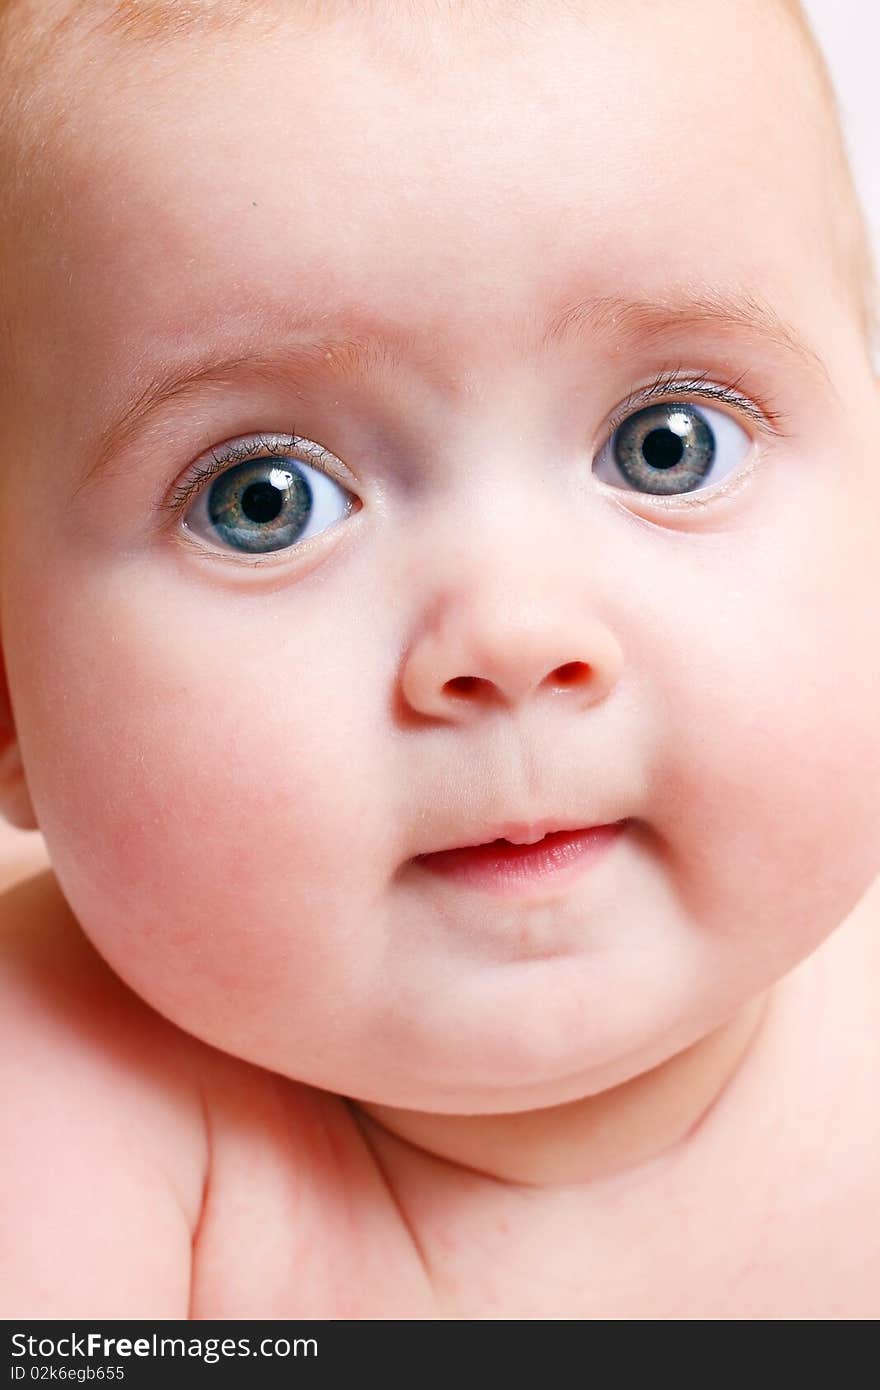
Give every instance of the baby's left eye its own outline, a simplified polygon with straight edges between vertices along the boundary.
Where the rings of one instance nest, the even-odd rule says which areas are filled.
[[[340,520],[352,510],[352,498],[340,485],[321,470],[293,457],[268,456],[255,458],[222,471],[197,499],[185,518],[185,525],[203,538],[244,554],[258,554],[288,549]]]
[[[603,482],[657,496],[683,494],[718,483],[738,466],[751,447],[751,440],[745,431],[726,413],[690,403],[666,402],[638,410],[621,423],[600,451],[595,463],[596,474]]]

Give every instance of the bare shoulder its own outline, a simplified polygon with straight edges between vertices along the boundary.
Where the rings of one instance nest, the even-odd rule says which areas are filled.
[[[200,1118],[198,1044],[143,1003],[108,967],[84,934],[65,901],[51,869],[19,883],[0,896],[0,990],[4,1016],[21,1040],[20,1062],[30,1064],[17,1072],[20,1086],[32,1090],[41,1065],[54,1068],[57,1086],[79,1087],[87,1080],[96,1095],[105,1087],[112,1093],[115,1112],[132,1106],[142,1118],[140,1145],[160,1159],[170,1145],[184,1150],[203,1128]],[[198,1192],[183,1187],[180,1196],[188,1212],[198,1211]]]
[[[211,1177],[194,1252],[192,1317],[203,1319],[324,1319],[431,1318],[436,1316],[435,1299],[419,1240],[377,1153],[347,1100],[282,1076],[222,1058],[222,1066],[205,1085],[211,1148]]]
[[[0,1317],[181,1318],[368,1315],[391,1304],[423,1307],[419,1256],[383,1175],[345,1102],[210,1048],[155,1013],[114,974],[83,933],[51,872],[42,873],[0,894],[0,1109],[13,1118],[0,1150],[0,1187],[14,1199],[0,1207]]]
[[[880,1064],[880,880],[843,924],[802,967],[798,987],[790,992],[778,1060],[779,1082],[765,1112],[773,1119],[766,1150],[775,1179],[776,1208],[789,1217],[790,1249],[797,1253],[796,1269],[810,1268],[819,1316],[875,1319],[880,1313],[880,1099],[877,1084]]]
[[[186,1316],[189,1301],[191,1236],[199,1215],[207,1157],[199,1072],[199,1045],[154,1013],[121,982],[92,947],[67,905],[52,872],[47,871],[16,885],[0,896],[0,1104],[9,1118],[0,1157],[0,1183],[13,1200],[4,1205],[0,1246],[0,1306],[3,1316]]]

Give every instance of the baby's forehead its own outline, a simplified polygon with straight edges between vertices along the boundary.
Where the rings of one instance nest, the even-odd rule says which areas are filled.
[[[0,22],[14,21],[18,30],[53,38],[94,35],[113,36],[133,42],[160,44],[195,36],[220,36],[233,33],[240,42],[250,29],[255,35],[282,22],[306,34],[353,25],[378,36],[390,58],[396,40],[401,44],[422,39],[445,30],[456,41],[499,46],[533,32],[538,26],[563,18],[593,26],[614,16],[622,36],[636,42],[649,14],[667,11],[671,26],[692,20],[692,0],[579,0],[185,0],[13,0],[0,0]],[[722,56],[711,48],[717,20],[734,17],[740,33],[751,24],[773,24],[775,50],[795,39],[803,49],[816,49],[798,0],[701,0],[696,10],[705,41],[707,65],[716,64]]]
[[[699,78],[726,65],[725,38],[736,34],[735,59],[746,97],[750,56],[765,78],[776,77],[789,59],[799,66],[798,94],[804,117],[810,104],[827,107],[830,89],[817,48],[797,0],[613,0],[464,0],[186,0],[0,0],[0,63],[23,76],[29,60],[53,58],[55,68],[67,57],[71,79],[83,70],[73,59],[74,48],[96,41],[117,40],[115,56],[121,64],[188,41],[233,39],[237,47],[280,30],[307,38],[354,33],[370,41],[370,55],[378,66],[423,68],[426,76],[439,57],[464,68],[494,61],[507,48],[526,46],[534,36],[555,28],[563,45],[572,26],[582,26],[589,34],[613,31],[620,58],[620,76],[624,79],[628,55],[646,47],[656,51],[656,92],[672,88],[686,94]],[[651,91],[638,92],[638,102],[651,104]],[[607,58],[601,42],[597,43],[597,63]],[[294,91],[309,76],[293,74]],[[590,76],[589,57],[584,57],[585,80]],[[818,81],[803,82],[805,68]],[[430,103],[431,89],[425,88],[421,100]],[[685,41],[683,35],[688,26],[696,32]],[[805,134],[811,121],[801,123]],[[715,118],[726,117],[722,107]]]
[[[51,79],[60,78],[67,95],[77,86],[70,108],[100,86],[88,47],[100,43],[111,63],[102,74],[134,72],[139,64],[169,54],[191,75],[211,79],[212,56],[198,42],[222,45],[225,38],[237,52],[279,35],[304,41],[359,44],[373,70],[420,77],[419,106],[430,109],[437,90],[429,79],[444,77],[449,69],[473,72],[525,49],[538,67],[553,60],[552,38],[565,49],[574,35],[583,77],[583,98],[610,76],[624,91],[631,76],[630,122],[633,132],[650,134],[652,106],[661,120],[669,93],[681,98],[682,112],[692,111],[697,95],[709,96],[712,107],[705,122],[687,133],[693,141],[705,140],[736,123],[736,103],[712,100],[716,75],[723,89],[734,67],[743,105],[755,101],[752,86],[792,88],[798,102],[797,140],[804,146],[827,133],[830,90],[819,54],[796,0],[443,0],[165,0],[0,0],[0,117],[15,107],[16,89],[40,81],[40,101],[26,100],[29,121],[39,127],[43,102],[49,102],[48,118],[57,128],[67,124]],[[293,101],[314,80],[309,63],[283,75]],[[527,88],[517,94],[517,105],[527,110],[536,95]],[[785,120],[784,102],[779,99],[774,124]],[[560,120],[567,94],[559,90]],[[161,101],[160,87],[151,96]]]
[[[27,54],[48,58],[47,68],[66,69],[61,88],[82,83],[81,48],[91,43],[113,43],[120,63],[135,65],[145,52],[170,53],[176,62],[197,64],[201,43],[230,43],[237,53],[251,40],[258,44],[282,27],[310,41],[344,42],[351,32],[367,40],[372,64],[422,74],[420,104],[431,107],[431,64],[470,66],[496,63],[506,47],[521,49],[548,27],[576,24],[614,34],[618,85],[625,87],[628,63],[649,48],[658,91],[679,91],[693,105],[695,87],[705,91],[711,106],[698,128],[674,133],[696,143],[715,141],[723,158],[744,161],[750,152],[736,147],[738,120],[734,101],[712,101],[712,84],[705,77],[731,64],[724,31],[737,33],[735,82],[741,85],[743,104],[753,100],[749,84],[789,88],[788,107],[797,104],[797,119],[788,119],[787,156],[798,160],[798,149],[829,177],[822,190],[821,220],[829,222],[844,277],[861,309],[869,257],[831,109],[828,80],[795,0],[614,0],[468,0],[256,0],[34,0],[7,0],[0,63],[15,49],[21,63],[0,99],[0,123],[17,125],[23,151],[39,137],[3,116],[14,105],[16,88],[27,90]],[[632,143],[656,150],[656,133],[643,108],[652,101],[643,78],[642,87],[632,105]],[[53,113],[51,93],[45,105],[51,115],[36,115],[35,128],[48,119],[59,129],[67,120],[57,86]],[[733,249],[745,227],[741,209],[727,222],[726,243]],[[682,213],[701,194],[700,189],[683,189]],[[584,91],[589,94],[590,48],[584,45]],[[698,26],[698,39],[681,40],[681,24]],[[161,92],[150,93],[153,112],[161,110]],[[780,99],[777,125],[786,123],[785,100]],[[19,109],[34,114],[35,103],[24,100]],[[548,54],[548,44],[534,44],[535,51]],[[780,73],[787,69],[791,80],[783,84]],[[676,150],[667,153],[673,172]],[[596,62],[607,49],[598,44]]]

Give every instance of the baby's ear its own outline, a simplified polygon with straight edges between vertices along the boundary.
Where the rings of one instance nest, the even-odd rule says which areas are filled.
[[[20,748],[12,710],[4,660],[0,650],[0,811],[11,824],[22,830],[38,830],[38,825],[32,804],[20,753]]]

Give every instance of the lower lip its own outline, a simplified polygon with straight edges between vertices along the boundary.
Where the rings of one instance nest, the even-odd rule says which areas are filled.
[[[415,861],[431,873],[486,892],[514,896],[542,887],[561,888],[572,882],[606,853],[622,832],[623,822],[580,830],[555,832],[530,845],[516,845],[500,840],[484,845],[446,851],[420,856]]]

